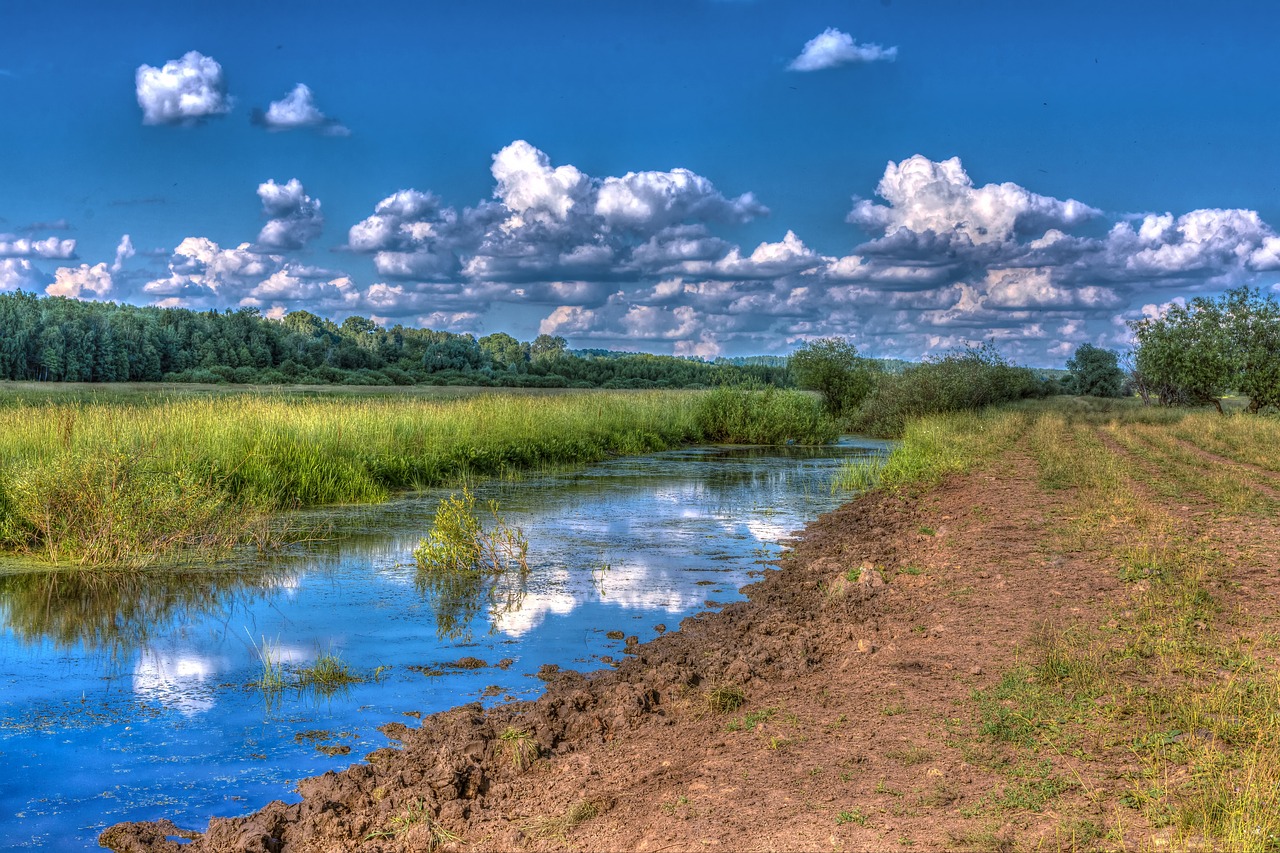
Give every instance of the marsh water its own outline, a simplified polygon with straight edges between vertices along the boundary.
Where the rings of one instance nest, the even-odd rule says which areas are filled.
[[[375,506],[341,507],[299,515],[294,524],[327,533],[270,559],[251,554],[207,566],[114,573],[53,571],[17,564],[0,565],[0,848],[96,849],[98,832],[117,821],[170,817],[181,826],[201,829],[210,817],[246,813],[274,799],[297,801],[292,784],[302,777],[347,766],[377,748],[394,744],[378,728],[467,702],[537,697],[544,683],[534,676],[543,664],[592,671],[624,656],[625,636],[647,640],[691,614],[729,602],[780,553],[779,541],[848,497],[831,493],[832,476],[848,457],[883,453],[880,442],[849,439],[825,448],[697,448],[615,460],[576,471],[477,487],[479,501],[497,500],[507,523],[525,531],[530,571],[523,583],[443,588],[420,577],[411,555],[446,491],[418,493]],[[335,690],[296,686],[301,672],[324,654],[339,657],[361,681]],[[263,654],[283,665],[284,688],[262,690]]]

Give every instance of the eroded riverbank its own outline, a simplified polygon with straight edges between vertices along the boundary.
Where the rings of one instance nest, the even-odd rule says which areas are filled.
[[[351,769],[303,781],[301,804],[276,803],[248,817],[214,820],[203,835],[165,822],[112,827],[102,838],[117,850],[281,851],[538,850],[888,850],[1138,849],[1214,844],[1199,832],[1235,831],[1221,823],[1201,830],[1175,816],[1197,793],[1186,767],[1208,756],[1248,758],[1230,719],[1202,718],[1203,730],[1177,734],[1155,701],[1254,679],[1248,657],[1276,647],[1265,626],[1280,610],[1280,584],[1273,578],[1277,537],[1274,476],[1258,479],[1252,499],[1227,516],[1210,480],[1168,491],[1168,478],[1115,439],[1098,457],[1131,472],[1147,513],[1169,513],[1166,547],[1213,541],[1222,547],[1217,573],[1204,577],[1203,596],[1219,601],[1217,615],[1184,627],[1195,646],[1176,647],[1178,607],[1159,576],[1135,577],[1125,562],[1141,517],[1114,516],[1082,534],[1089,512],[1108,512],[1095,486],[1049,483],[1062,443],[1044,444],[1051,421],[1019,433],[987,464],[926,491],[866,495],[810,524],[780,567],[746,589],[747,600],[685,620],[678,630],[637,646],[615,670],[551,673],[546,694],[537,701],[456,708],[401,731],[402,748],[376,751]],[[1202,652],[1221,667],[1230,648],[1239,660],[1207,683],[1169,664]],[[1073,447],[1097,449],[1094,426],[1056,427]],[[1241,818],[1264,822],[1273,811],[1261,803]]]
[[[14,818],[0,826],[0,847],[89,849],[108,824],[167,815],[188,826],[243,813],[291,792],[297,779],[349,765],[353,759],[392,743],[383,730],[462,703],[539,696],[545,683],[536,676],[543,663],[588,669],[624,655],[630,637],[645,641],[693,612],[740,598],[737,590],[779,552],[777,540],[840,500],[831,494],[831,479],[849,454],[876,453],[877,442],[822,448],[697,448],[626,458],[547,477],[484,483],[482,497],[498,499],[509,522],[527,530],[532,573],[512,600],[484,589],[437,588],[416,573],[410,552],[430,524],[438,495],[407,496],[387,504],[321,510],[302,517],[302,523],[334,525],[327,538],[265,563],[253,557],[233,564],[121,573],[24,570],[0,575],[0,752],[11,773],[0,782],[0,804]],[[327,653],[339,657],[360,681],[328,693],[299,685],[306,669]],[[257,688],[264,651],[282,664],[285,685],[273,693]]]

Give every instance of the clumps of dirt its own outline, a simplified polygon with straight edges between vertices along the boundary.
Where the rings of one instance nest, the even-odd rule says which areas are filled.
[[[307,730],[295,734],[294,738],[295,742],[300,743],[306,740],[315,742],[330,740],[334,737],[333,732],[327,730]]]
[[[680,629],[640,645],[636,636],[626,637],[630,657],[612,669],[585,675],[548,664],[536,674],[548,684],[538,700],[500,705],[486,711],[478,702],[426,717],[418,729],[391,722],[380,730],[403,743],[402,749],[379,749],[347,770],[303,780],[298,785],[302,803],[273,803],[246,818],[213,818],[205,832],[180,848],[189,851],[292,851],[364,849],[406,850],[395,837],[364,840],[412,807],[470,838],[470,827],[520,804],[511,800],[513,783],[523,774],[502,748],[501,734],[512,726],[531,735],[541,756],[534,768],[567,760],[577,768],[591,751],[633,738],[648,727],[672,725],[688,713],[691,703],[715,685],[738,685],[743,692],[812,671],[824,656],[820,625],[813,618],[823,602],[822,578],[811,569],[813,554],[790,554],[785,571],[770,571],[745,590],[749,600],[727,604],[717,613],[702,613],[684,620]],[[102,835],[103,843],[117,851],[177,851],[180,846],[156,830],[156,823],[119,824]],[[846,512],[839,528],[858,525],[876,509],[868,505]],[[890,549],[887,536],[877,555],[886,557]],[[508,833],[499,844],[520,839]]]
[[[411,729],[403,723],[397,722],[390,722],[377,727],[377,730],[389,739],[396,741],[403,741]]]
[[[450,669],[470,670],[477,669],[486,668],[490,665],[485,661],[473,656],[465,656],[444,666]]]
[[[427,677],[438,677],[446,674],[445,670],[424,665],[409,665],[405,668],[410,671],[419,673]]]
[[[547,685],[541,698],[485,708],[477,702],[425,717],[420,728],[396,730],[402,747],[375,750],[360,764],[299,782],[300,803],[275,802],[244,818],[213,818],[204,833],[185,836],[167,821],[117,824],[102,835],[102,843],[115,851],[248,851],[258,853],[448,849],[465,838],[468,850],[617,849],[647,850],[890,849],[978,847],[1005,831],[967,817],[1002,779],[972,763],[955,744],[958,726],[971,725],[959,707],[1012,664],[1038,618],[1058,606],[1086,607],[1109,591],[1092,567],[1074,562],[1047,576],[1027,524],[1047,513],[1031,478],[962,478],[921,498],[870,494],[812,523],[778,564],[743,590],[748,599],[690,617],[646,644],[627,637],[630,657],[586,675],[547,664],[536,673]],[[529,762],[512,760],[512,731],[532,742]],[[926,524],[938,535],[915,535]]]

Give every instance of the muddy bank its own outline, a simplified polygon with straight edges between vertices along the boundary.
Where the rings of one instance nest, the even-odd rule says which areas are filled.
[[[273,803],[246,818],[214,819],[202,834],[164,822],[119,824],[102,833],[102,843],[116,851],[546,850],[759,850],[1008,849],[1013,842],[1052,843],[1053,820],[1033,813],[1014,819],[984,807],[1004,780],[975,751],[983,748],[972,704],[973,691],[992,687],[1046,624],[1096,617],[1119,592],[1112,567],[1084,552],[1048,548],[1042,535],[1047,519],[1063,509],[1060,497],[1036,488],[1034,464],[1015,453],[997,471],[959,477],[915,498],[873,493],[809,524],[776,569],[745,589],[748,600],[684,620],[679,630],[634,647],[616,669],[591,673],[547,672],[547,693],[536,701],[484,708],[470,704],[423,719],[419,728],[395,728],[402,746],[374,751],[360,765],[300,782],[301,804]]]
[[[503,847],[531,840],[520,826],[501,827],[516,780],[593,750],[617,750],[656,727],[670,727],[690,713],[712,713],[704,695],[718,687],[726,688],[731,705],[739,688],[747,699],[770,683],[808,673],[849,641],[848,631],[833,645],[828,620],[874,620],[882,574],[858,571],[861,564],[896,564],[895,546],[905,515],[903,501],[878,495],[866,497],[810,525],[777,569],[745,589],[748,599],[685,620],[678,630],[636,647],[615,669],[583,674],[569,670],[547,672],[547,692],[536,701],[500,705],[487,711],[476,703],[424,718],[419,728],[399,728],[401,747],[377,750],[348,770],[303,780],[297,787],[304,800],[298,804],[274,803],[244,818],[214,819],[202,834],[164,822],[117,824],[102,834],[101,843],[115,851],[192,851],[416,850],[448,833],[473,841],[481,833]],[[598,777],[589,773],[599,794],[596,813],[614,806],[609,789],[622,781]]]

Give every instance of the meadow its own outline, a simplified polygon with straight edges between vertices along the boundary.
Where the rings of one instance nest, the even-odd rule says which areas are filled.
[[[381,501],[396,491],[462,483],[477,477],[507,477],[707,441],[730,443],[821,443],[835,438],[836,428],[813,395],[787,391],[638,392],[386,394],[243,392],[192,393],[131,386],[101,390],[20,386],[0,394],[0,550],[78,565],[140,565],[163,555],[204,554],[251,542],[269,548],[291,535],[277,523],[281,512],[316,505]]]

